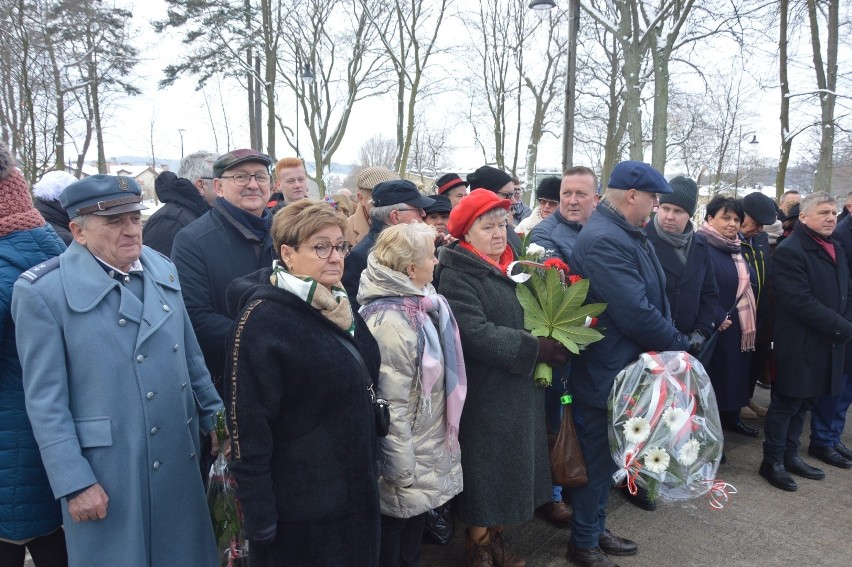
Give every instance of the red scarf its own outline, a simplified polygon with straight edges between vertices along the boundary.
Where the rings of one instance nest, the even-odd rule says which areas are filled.
[[[477,256],[491,266],[498,270],[501,274],[505,276],[508,265],[515,260],[514,252],[508,244],[500,256],[499,262],[496,262],[491,258],[475,248],[469,243],[463,240],[460,244],[461,247]]]
[[[815,241],[829,256],[832,262],[836,264],[836,254],[834,244],[833,242],[821,237],[814,231],[803,226],[806,230],[805,231],[811,239]]]

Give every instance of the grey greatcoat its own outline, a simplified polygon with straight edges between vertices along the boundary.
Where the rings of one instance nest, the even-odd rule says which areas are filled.
[[[141,258],[144,301],[108,274],[87,249],[74,241],[64,254],[25,272],[14,286],[12,310],[23,373],[27,409],[54,495],[61,498],[70,565],[74,566],[111,565],[142,567],[180,565],[205,567],[219,564],[198,465],[199,433],[210,432],[213,414],[223,405],[212,384],[184,306],[174,265],[158,253],[144,246]],[[66,498],[96,483],[100,483],[109,498],[106,519],[75,523],[68,513]]]
[[[535,386],[532,375],[538,352],[538,340],[523,329],[523,311],[515,293],[516,283],[455,243],[440,249],[440,274],[438,291],[446,297],[458,322],[468,379],[468,388],[459,434],[465,490],[457,497],[459,518],[466,524],[480,526],[523,523],[530,519],[535,508],[552,499],[544,413],[544,389]]]

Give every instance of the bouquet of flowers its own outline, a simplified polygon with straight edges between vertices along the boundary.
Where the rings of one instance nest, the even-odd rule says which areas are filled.
[[[626,481],[631,494],[636,494],[637,486],[647,489],[649,499],[689,500],[719,489],[715,479],[723,447],[723,436],[714,391],[702,364],[686,352],[643,353],[637,361],[624,369],[616,377],[609,400],[609,439],[612,456],[620,469],[612,476],[618,482]]]
[[[597,322],[597,317],[606,307],[606,303],[584,304],[590,283],[576,274],[571,274],[569,266],[559,258],[550,258],[539,264],[546,253],[544,248],[535,244],[529,244],[522,259],[507,265],[507,275],[519,284],[515,292],[524,311],[524,328],[534,336],[551,338],[560,342],[572,353],[577,354],[588,345],[603,338],[601,332],[594,328]],[[535,368],[534,379],[537,386],[549,386],[552,381],[552,369],[548,364],[538,363]]]
[[[209,472],[207,500],[220,559],[220,567],[248,567],[248,542],[242,537],[241,528],[242,513],[236,495],[236,481],[230,473],[224,453],[227,437],[225,426],[224,410],[219,410],[216,416],[216,424],[215,428],[219,442],[219,453]]]

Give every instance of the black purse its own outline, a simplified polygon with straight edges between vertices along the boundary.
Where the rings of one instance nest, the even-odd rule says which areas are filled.
[[[712,358],[714,352],[719,339],[719,331],[718,326],[715,326],[710,336],[706,339],[701,351],[695,358],[697,358],[705,368]],[[737,304],[742,296],[736,298],[733,306],[727,311],[725,319],[727,319],[733,313],[736,308]]]
[[[336,333],[332,334],[349,352],[358,363],[360,367],[369,392],[375,415],[376,433],[378,437],[386,437],[389,431],[390,420],[389,403],[386,399],[376,397],[372,380],[363,358],[355,347],[349,342]]]

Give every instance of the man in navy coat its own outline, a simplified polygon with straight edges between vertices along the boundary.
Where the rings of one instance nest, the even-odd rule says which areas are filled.
[[[63,254],[27,270],[15,283],[12,303],[28,413],[54,496],[61,499],[69,560],[71,566],[112,565],[147,567],[155,565],[187,565],[213,567],[219,562],[201,477],[198,473],[199,433],[211,433],[214,415],[223,405],[212,384],[185,308],[175,267],[166,257],[142,245],[140,186],[130,177],[95,175],[69,185],[59,197],[69,214],[74,241]]]
[[[603,339],[593,344],[573,361],[570,383],[574,401],[574,421],[586,464],[589,481],[585,486],[571,489],[573,513],[571,538],[566,557],[575,564],[590,567],[613,567],[612,555],[633,555],[639,550],[635,542],[615,536],[606,527],[606,506],[616,466],[611,456],[608,441],[607,402],[616,374],[646,351],[683,351],[690,347],[689,339],[674,327],[665,293],[665,276],[655,253],[641,229],[657,202],[657,194],[672,191],[662,175],[647,164],[635,161],[619,163],[612,171],[605,196],[580,233],[573,249],[573,269],[590,281],[588,302],[609,304],[598,321],[606,330]]]

